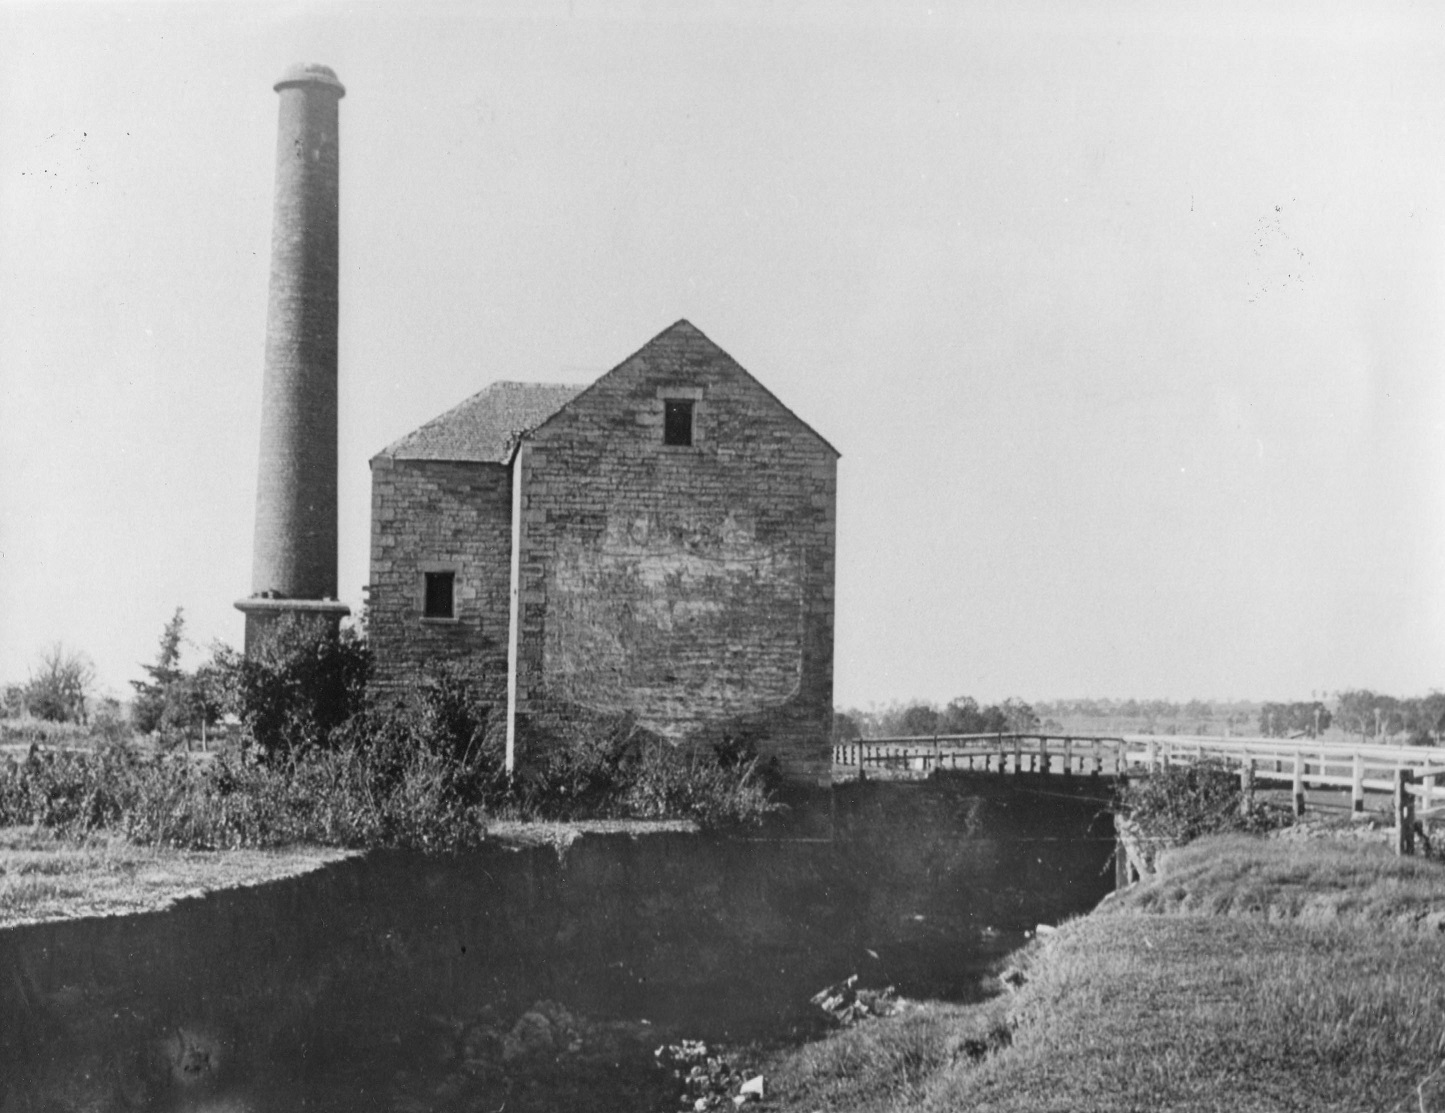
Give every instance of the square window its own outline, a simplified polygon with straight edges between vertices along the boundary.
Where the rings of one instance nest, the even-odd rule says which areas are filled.
[[[454,618],[454,589],[455,573],[450,571],[424,573],[424,594],[423,617],[450,619]]]
[[[668,446],[691,446],[693,442],[693,424],[694,404],[692,400],[669,399],[664,401],[664,444]]]

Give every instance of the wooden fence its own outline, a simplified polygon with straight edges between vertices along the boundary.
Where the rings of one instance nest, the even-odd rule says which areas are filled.
[[[1247,791],[1262,783],[1289,784],[1296,815],[1305,812],[1307,790],[1321,788],[1349,789],[1352,810],[1362,811],[1369,790],[1393,795],[1400,839],[1411,840],[1414,823],[1445,819],[1445,748],[1321,742],[1307,739],[1227,738],[1189,736],[1005,733],[898,737],[858,740],[833,746],[834,766],[860,771],[930,772],[939,769],[968,769],[1009,774],[1035,773],[1066,776],[1117,776],[1203,761],[1215,761],[1237,771]]]

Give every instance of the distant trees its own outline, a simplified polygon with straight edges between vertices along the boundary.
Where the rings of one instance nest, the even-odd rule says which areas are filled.
[[[833,737],[836,742],[865,738],[943,734],[974,734],[1039,730],[1040,718],[1031,705],[1013,697],[995,705],[981,706],[973,697],[961,696],[941,707],[921,701],[865,711],[854,709],[835,711]]]
[[[1330,727],[1334,717],[1328,707],[1320,701],[1286,703],[1266,703],[1261,706],[1257,728],[1264,737],[1279,737],[1283,738],[1303,736],[1314,738]]]
[[[22,698],[25,709],[34,717],[50,721],[85,723],[87,719],[87,701],[95,681],[95,668],[85,654],[69,649],[59,642],[43,652],[23,691]]]
[[[839,710],[834,712],[831,740],[834,744],[841,744],[856,741],[862,737],[862,730],[856,719],[849,713]]]
[[[1358,735],[1362,741],[1368,738],[1384,738],[1404,732],[1411,744],[1439,744],[1445,728],[1445,693],[1434,691],[1424,697],[1403,699],[1365,689],[1341,691],[1336,698],[1335,722],[1349,733]]]
[[[872,709],[838,711],[835,717],[835,739],[843,721],[866,738],[938,734],[1027,733],[1047,728],[1053,731],[1170,733],[1258,733],[1266,737],[1317,737],[1333,727],[1364,740],[1374,738],[1420,745],[1445,745],[1445,692],[1435,691],[1418,698],[1399,698],[1366,689],[1341,691],[1333,697],[1291,702],[1209,701],[1194,699],[1182,703],[1165,700],[1111,699],[1072,699],[1030,703],[1014,698],[987,707],[964,695],[940,707],[922,700]]]

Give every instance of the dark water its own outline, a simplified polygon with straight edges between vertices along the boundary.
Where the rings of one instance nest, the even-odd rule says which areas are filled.
[[[1111,825],[1095,803],[1013,790],[1014,782],[964,778],[948,784],[850,786],[836,791],[824,841],[744,841],[681,835],[584,838],[567,851],[491,849],[454,858],[386,851],[267,887],[212,895],[154,915],[35,926],[0,934],[0,1113],[33,1110],[582,1110],[676,1109],[674,1082],[653,1063],[654,1048],[683,1038],[741,1047],[799,1041],[824,1031],[829,1020],[808,1001],[818,989],[857,973],[862,985],[895,986],[904,997],[974,1000],[989,966],[1022,942],[1026,929],[1088,909],[1110,888]]]

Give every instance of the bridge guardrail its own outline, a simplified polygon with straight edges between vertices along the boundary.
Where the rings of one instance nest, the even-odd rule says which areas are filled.
[[[1037,732],[903,736],[855,740],[833,746],[834,764],[865,771],[869,768],[947,769],[1122,776],[1139,767],[1150,769],[1208,759],[1239,769],[1243,782],[1287,782],[1292,786],[1296,814],[1303,814],[1305,787],[1349,787],[1353,811],[1362,811],[1366,791],[1395,792],[1418,820],[1445,819],[1445,748],[1324,742],[1314,739],[1240,738],[1134,734],[1107,735]]]

